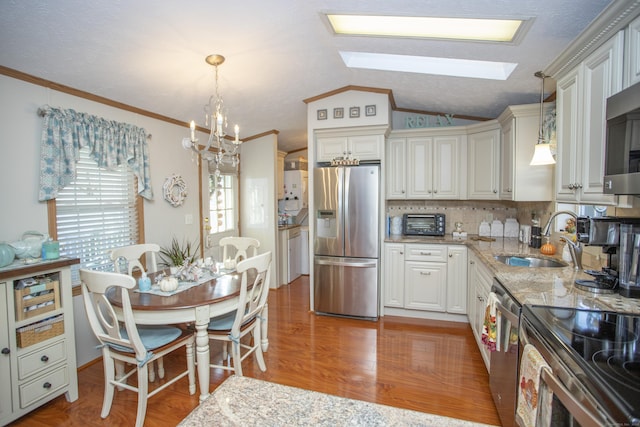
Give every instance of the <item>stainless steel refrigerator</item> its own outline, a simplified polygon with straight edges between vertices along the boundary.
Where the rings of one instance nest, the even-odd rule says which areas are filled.
[[[315,225],[314,258],[314,309],[318,313],[368,318],[377,318],[379,303],[379,227],[380,169],[379,165],[342,167],[322,167],[314,169],[314,217]]]

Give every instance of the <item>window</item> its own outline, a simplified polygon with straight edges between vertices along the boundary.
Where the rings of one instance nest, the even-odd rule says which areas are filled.
[[[211,218],[211,228],[210,233],[214,234],[227,232],[235,230],[236,226],[236,188],[237,176],[228,174],[220,174],[216,180],[216,175],[212,173],[209,176],[209,218]]]
[[[54,201],[55,205],[55,224],[57,239],[60,243],[61,256],[80,258],[80,268],[85,268],[104,271],[113,271],[113,264],[110,258],[109,249],[139,243],[139,238],[142,203],[136,193],[136,180],[132,171],[125,164],[114,170],[100,169],[94,160],[89,157],[89,148],[82,148],[79,156],[76,179],[62,190]],[[73,283],[80,282],[73,277]]]

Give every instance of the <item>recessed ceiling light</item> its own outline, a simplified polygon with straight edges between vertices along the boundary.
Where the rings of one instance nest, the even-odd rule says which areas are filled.
[[[358,35],[425,38],[467,40],[497,42],[514,42],[519,30],[523,27],[525,20],[517,19],[446,18],[432,17],[394,16],[374,15],[326,14],[329,21],[335,33],[346,35]]]
[[[512,63],[443,58],[371,53],[361,52],[351,52],[339,51],[346,66],[352,68],[360,68],[393,71],[418,73],[439,75],[500,80],[506,80],[518,64]]]

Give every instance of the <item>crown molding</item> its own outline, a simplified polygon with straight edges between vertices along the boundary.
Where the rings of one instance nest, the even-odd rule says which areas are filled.
[[[634,19],[640,15],[640,0],[615,0],[606,9],[602,11],[586,29],[549,65],[544,69],[544,73],[556,79],[576,66],[605,42],[615,35],[617,32],[623,29]]]

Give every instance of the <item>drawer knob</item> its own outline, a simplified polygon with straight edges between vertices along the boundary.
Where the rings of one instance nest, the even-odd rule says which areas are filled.
[[[52,384],[48,382],[46,382],[43,384],[43,388],[48,389],[50,389],[52,386]]]
[[[6,354],[4,355],[10,354],[10,349],[5,347],[5,349],[4,347],[1,351],[2,354]]]
[[[47,355],[43,355],[40,360],[43,362],[48,362],[49,360],[48,356]]]

